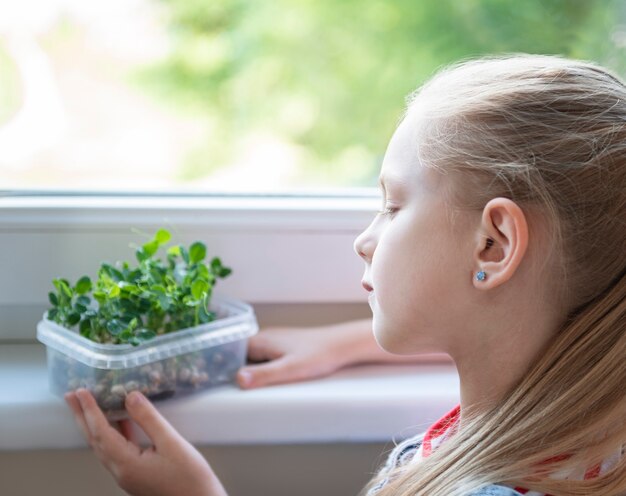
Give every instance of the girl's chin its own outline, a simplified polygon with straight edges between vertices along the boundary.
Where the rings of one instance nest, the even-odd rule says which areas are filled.
[[[385,351],[394,354],[397,350],[398,344],[393,334],[389,334],[389,332],[385,325],[381,320],[380,315],[377,315],[377,312],[374,312],[372,322],[374,338],[380,348]]]
[[[391,354],[397,354],[398,350],[396,348],[398,344],[394,345],[393,340],[390,341],[388,337],[386,340],[385,336],[379,336],[375,334],[375,339],[379,347],[384,351]]]

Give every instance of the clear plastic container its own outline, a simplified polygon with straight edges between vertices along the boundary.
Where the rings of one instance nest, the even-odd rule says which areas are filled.
[[[248,338],[258,332],[258,325],[254,311],[250,305],[240,301],[213,295],[208,309],[216,314],[216,319],[206,324],[158,336],[138,346],[127,344],[103,344],[92,341],[82,336],[77,331],[67,329],[44,317],[37,326],[37,339],[46,345],[49,383],[51,392],[62,397],[68,391],[83,387],[90,390],[107,417],[112,421],[127,417],[124,406],[126,394],[133,390],[139,390],[153,401],[183,396],[221,384],[233,381],[237,371],[245,363]]]

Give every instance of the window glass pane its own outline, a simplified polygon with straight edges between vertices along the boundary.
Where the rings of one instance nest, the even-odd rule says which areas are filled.
[[[22,0],[0,4],[0,188],[8,190],[145,192],[149,191],[284,191],[334,188],[344,191],[376,186],[382,155],[403,108],[405,97],[443,64],[471,55],[517,51],[560,54],[599,61],[621,73],[625,70],[626,19],[624,1],[548,0],[503,1],[499,0],[274,0],[270,1],[228,0]]]

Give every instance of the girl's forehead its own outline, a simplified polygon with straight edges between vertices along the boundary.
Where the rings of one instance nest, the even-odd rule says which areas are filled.
[[[418,160],[417,147],[417,138],[416,127],[413,120],[405,117],[396,129],[390,141],[387,151],[387,155],[395,162],[399,162],[407,164]]]
[[[443,177],[439,171],[422,163],[418,154],[419,142],[417,130],[412,119],[405,118],[397,128],[392,137],[386,151],[380,175],[386,184],[397,184],[410,189],[433,191],[437,190]]]

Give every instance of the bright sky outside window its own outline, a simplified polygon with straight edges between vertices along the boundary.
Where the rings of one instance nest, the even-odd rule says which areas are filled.
[[[595,60],[623,74],[626,70],[626,6],[618,0],[599,2],[551,0],[506,1],[404,0],[342,0],[249,2],[241,0],[110,0],[102,3],[79,0],[25,0],[0,4],[0,183],[3,190],[139,192],[211,192],[352,191],[366,187],[375,188],[383,154],[403,108],[405,97],[441,65],[472,55],[517,51],[558,54]]]

